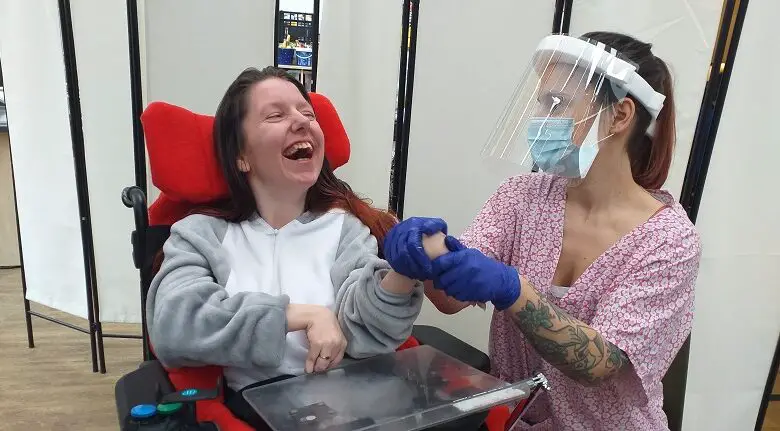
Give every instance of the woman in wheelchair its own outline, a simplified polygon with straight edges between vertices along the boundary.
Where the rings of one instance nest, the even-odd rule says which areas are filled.
[[[279,69],[267,68],[263,70],[247,69],[230,85],[219,106],[214,121],[214,145],[231,197],[204,208],[174,224],[163,248],[163,260],[149,291],[147,311],[150,339],[159,360],[168,368],[214,365],[225,367],[226,403],[236,416],[261,430],[265,425],[238,393],[244,388],[284,377],[323,371],[339,364],[345,358],[359,359],[393,351],[409,337],[424,298],[422,283],[396,273],[380,255],[378,241],[396,221],[391,214],[375,209],[358,197],[346,183],[336,178],[324,157],[324,140],[308,95],[300,83]]]

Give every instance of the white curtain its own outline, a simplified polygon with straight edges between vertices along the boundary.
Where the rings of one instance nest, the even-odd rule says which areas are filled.
[[[144,28],[146,45],[145,50],[146,102],[163,101],[185,107],[199,113],[213,115],[225,91],[231,82],[247,67],[262,68],[273,64],[275,52],[274,33],[275,0],[192,0],[185,2],[177,0],[146,0],[144,4],[145,21]]]
[[[0,51],[3,61],[25,267],[28,299],[82,317],[87,317],[86,288],[70,126],[58,8],[55,0],[35,2],[16,1],[0,2]],[[133,152],[126,8],[124,3],[86,0],[71,3],[71,8],[79,83],[95,261],[102,322],[140,322],[140,306],[137,271],[132,266],[130,236],[133,226],[132,211],[124,207],[119,198],[122,188],[134,183]],[[234,0],[219,2],[197,0],[184,7],[176,1],[139,2],[145,101],[162,100],[205,113],[213,113],[226,87],[239,72],[249,66],[262,67],[273,63],[273,24],[275,1]]]
[[[420,7],[416,64],[404,216],[439,216],[448,221],[451,233],[457,235],[464,229],[502,180],[518,172],[519,168],[513,164],[481,160],[480,152],[492,128],[508,100],[540,39],[551,31],[554,9],[554,1],[525,2],[514,0],[454,2],[450,0],[423,0]],[[419,322],[438,326],[478,348],[487,351],[488,332],[491,310],[470,309],[453,316],[441,315],[427,301]]]
[[[684,419],[684,430],[732,431],[753,429],[780,328],[780,232],[776,224],[780,217],[780,206],[774,186],[780,152],[776,130],[777,116],[771,102],[780,98],[780,90],[774,78],[780,75],[780,62],[777,57],[776,17],[780,15],[780,2],[766,0],[749,3],[707,177],[697,223],[703,244],[703,257],[696,295],[696,312],[692,336]]]
[[[376,207],[387,208],[393,148],[393,136],[400,56],[402,0],[321,0],[321,19],[317,90],[331,99],[337,109],[350,137],[351,145],[351,157],[349,163],[337,171],[338,176],[348,182],[357,193],[371,199]]]
[[[71,9],[79,84],[94,249],[101,322],[141,322],[141,313],[138,271],[133,267],[130,235],[134,228],[133,213],[121,203],[120,195],[122,188],[135,184],[134,169],[130,79],[126,6],[123,2],[108,2],[100,0],[79,0],[71,3]]]
[[[0,43],[13,163],[28,299],[82,317],[87,317],[87,307],[81,234],[71,140],[68,104],[57,0],[32,1],[0,1]]]

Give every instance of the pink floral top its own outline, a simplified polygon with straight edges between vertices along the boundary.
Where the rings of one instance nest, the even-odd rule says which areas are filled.
[[[506,381],[519,381],[540,372],[548,378],[552,389],[534,402],[524,418],[534,425],[524,424],[515,429],[551,430],[668,430],[666,417],[662,409],[662,378],[691,329],[694,303],[694,287],[700,259],[699,236],[682,207],[667,192],[655,191],[653,195],[667,206],[621,239],[593,262],[562,298],[550,294],[550,287],[562,246],[566,185],[566,180],[543,174],[528,174],[514,177],[504,182],[488,201],[462,236],[463,243],[516,268],[549,300],[592,327],[627,354],[632,365],[628,371],[596,387],[585,387],[567,377],[540,357],[506,313],[495,312],[491,323],[490,350],[493,374]]]

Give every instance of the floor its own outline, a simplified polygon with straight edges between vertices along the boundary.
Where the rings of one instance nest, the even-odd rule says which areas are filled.
[[[33,321],[35,348],[28,348],[19,270],[0,270],[0,395],[0,431],[39,431],[58,430],[102,431],[118,429],[113,390],[115,381],[123,374],[137,367],[141,360],[140,340],[105,339],[106,374],[93,373],[90,356],[90,345],[88,335],[36,318]],[[86,328],[86,321],[33,304],[34,310]],[[140,333],[138,325],[105,325],[104,331],[115,333]]]
[[[18,242],[14,194],[11,167],[11,160],[9,136],[7,132],[0,131],[0,239],[2,239],[2,246],[0,246],[0,267],[10,267],[19,265]]]
[[[765,421],[764,420],[762,431],[780,431],[780,400],[770,402],[767,411]],[[780,369],[775,380],[775,384],[772,393],[776,395],[780,395]]]
[[[0,391],[3,401],[0,405],[0,431],[40,431],[57,430],[102,431],[118,429],[113,390],[114,384],[120,376],[136,367],[141,360],[140,340],[105,339],[105,347],[107,374],[93,373],[90,358],[89,339],[87,335],[37,318],[33,321],[36,348],[28,349],[25,325],[20,274],[19,270],[0,270]],[[780,431],[780,401],[771,402],[762,431]],[[33,310],[85,327],[86,321],[34,304]],[[136,325],[110,325],[105,325],[104,331],[115,333],[138,333],[141,329]],[[780,394],[780,378],[777,379],[774,392]]]

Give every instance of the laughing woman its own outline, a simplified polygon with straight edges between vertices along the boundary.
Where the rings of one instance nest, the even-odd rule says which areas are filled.
[[[240,395],[242,389],[281,377],[326,370],[339,364],[344,357],[359,359],[393,351],[409,337],[424,297],[422,284],[397,273],[379,255],[377,237],[381,238],[396,221],[390,214],[373,208],[355,195],[347,184],[336,178],[324,157],[324,139],[309,98],[301,84],[279,69],[244,70],[226,91],[215,116],[214,145],[232,197],[223,205],[186,218],[172,226],[170,239],[165,243],[163,263],[151,286],[147,308],[150,336],[157,355],[166,367],[223,365],[228,386],[227,403],[235,415],[261,430],[265,426]]]

